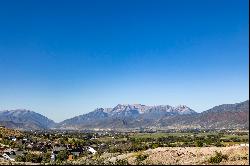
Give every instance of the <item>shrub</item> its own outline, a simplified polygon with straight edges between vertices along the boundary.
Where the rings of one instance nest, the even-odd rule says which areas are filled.
[[[146,160],[145,159],[149,156],[147,155],[141,155],[137,156],[137,159],[140,161]]]
[[[151,146],[152,149],[158,148],[159,146],[159,144],[157,143],[153,143]]]
[[[48,153],[45,153],[42,157],[42,162],[45,163],[49,163],[51,158],[50,159],[51,155],[51,154],[47,152]]]
[[[60,151],[56,157],[56,159],[59,163],[60,162],[67,160],[69,152],[68,154],[68,151],[64,150],[62,151]]]
[[[125,159],[118,159],[115,163],[115,165],[129,165],[128,161]]]
[[[138,154],[140,155],[136,156],[136,160],[139,164],[140,163],[146,159],[147,159],[148,155],[146,154]]]
[[[21,155],[17,155],[15,159],[15,161],[20,162],[25,162],[26,160],[25,156]]]
[[[228,156],[227,155],[223,155],[221,152],[217,152],[216,150],[215,154],[216,152],[216,155],[209,158],[209,163],[220,163],[224,158],[224,160],[228,160]]]
[[[222,147],[224,145],[220,142],[216,142],[215,145],[217,147]]]
[[[21,162],[30,162],[37,163],[41,163],[42,159],[43,159],[42,155],[35,154],[31,153],[29,153],[25,155],[17,155],[15,159],[16,161]]]
[[[196,147],[203,147],[203,142],[199,140],[195,142]]]

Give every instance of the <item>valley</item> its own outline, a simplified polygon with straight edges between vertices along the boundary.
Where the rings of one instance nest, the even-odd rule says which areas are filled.
[[[193,165],[198,164],[218,164],[227,165],[236,164],[247,165],[249,161],[249,130],[243,130],[179,130],[177,131],[173,130],[166,132],[138,132],[96,131],[87,131],[83,132],[72,130],[73,131],[65,130],[53,130],[21,131],[10,129],[0,128],[1,135],[0,136],[0,164],[45,165],[51,164],[62,165],[69,165],[73,164],[82,165],[130,165],[175,164],[182,165],[189,164]]]

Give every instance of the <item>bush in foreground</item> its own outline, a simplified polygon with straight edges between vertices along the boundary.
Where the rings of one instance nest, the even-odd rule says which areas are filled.
[[[228,160],[228,156],[226,155],[224,155],[220,152],[216,152],[218,151],[214,152],[217,154],[214,156],[210,157],[208,161],[210,162],[208,163],[220,163],[224,158],[224,160]]]

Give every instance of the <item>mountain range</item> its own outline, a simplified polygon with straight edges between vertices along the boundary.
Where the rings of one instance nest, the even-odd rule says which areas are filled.
[[[0,111],[0,124],[10,128],[17,128],[25,130],[36,129],[136,129],[140,128],[163,129],[180,129],[193,128],[216,129],[249,129],[249,100],[234,104],[225,104],[217,106],[205,111],[198,113],[184,105],[181,105],[174,107],[168,105],[148,106],[140,104],[119,104],[113,108],[98,108],[91,112],[68,119],[61,122],[57,123],[38,113],[27,110],[12,110]]]
[[[9,110],[1,111],[0,114],[0,124],[10,128],[31,129],[45,129],[50,128],[55,126],[57,124],[52,120],[51,120],[44,116],[40,114],[33,111],[23,109],[19,109],[17,110]]]

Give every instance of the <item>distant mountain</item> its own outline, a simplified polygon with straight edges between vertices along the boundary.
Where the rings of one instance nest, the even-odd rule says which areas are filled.
[[[67,128],[69,126],[81,126],[84,122],[87,125],[91,125],[91,124],[99,121],[108,117],[108,114],[105,109],[101,108],[99,108],[95,110],[94,111],[87,114],[74,117],[70,119],[65,120],[57,125],[57,127],[60,126],[63,128],[65,127]]]
[[[10,110],[0,111],[0,124],[2,125],[6,125],[4,126],[12,128],[29,129],[47,129],[55,126],[55,122],[40,114],[32,111],[27,110],[23,110],[19,109],[20,110]]]
[[[71,128],[69,129],[78,128],[117,128],[138,127],[136,121],[140,119],[144,122],[148,122],[148,119],[155,120],[167,116],[179,115],[198,114],[193,110],[186,106],[180,105],[182,106],[173,107],[168,105],[150,106],[143,105],[139,104],[132,104],[134,105],[126,104],[119,104],[113,108],[105,108],[107,109],[101,108],[97,109],[92,112],[65,120],[57,125],[57,127],[62,128]]]
[[[213,107],[213,108],[201,113],[199,116],[199,120],[197,121],[202,127],[213,128],[245,128],[249,129],[249,100],[246,101],[241,103],[231,104],[224,104],[219,106]]]
[[[186,106],[181,105],[174,107],[168,105],[148,106],[140,104],[119,104],[113,108],[98,108],[91,112],[65,120],[59,123],[57,123],[40,114],[27,110],[22,110],[0,111],[0,124],[10,128],[29,129],[64,129],[125,129],[142,128],[165,129],[182,129],[193,128],[216,129],[249,129],[249,100],[245,101],[245,102],[233,104],[225,104],[214,107],[204,112],[198,113]]]
[[[161,127],[162,126],[168,126],[174,128],[184,128],[182,127],[190,128],[199,127],[197,128],[216,129],[224,129],[222,128],[228,129],[232,128],[233,129],[237,128],[242,129],[249,129],[249,100],[247,100],[247,101],[239,103],[233,104],[225,104],[217,106],[214,107],[208,110],[198,114],[194,115],[186,115],[162,118],[159,122]]]
[[[108,128],[112,129],[135,128],[152,128],[173,129],[194,128],[217,129],[227,129],[231,128],[233,129],[237,128],[242,129],[249,129],[249,101],[245,101],[245,102],[233,104],[225,104],[218,106],[212,107],[214,108],[208,110],[201,113],[197,113],[193,110],[183,105],[178,106],[174,107],[167,105],[149,106],[138,104],[131,105],[127,104],[119,104],[115,107],[106,109],[101,108],[87,114],[82,115],[66,120],[62,122],[57,125],[58,128],[71,129],[78,129],[101,128],[103,129]]]
[[[202,113],[220,112],[226,112],[230,111],[234,112],[241,111],[249,111],[249,100],[239,103],[233,104],[224,104],[217,106],[214,107]]]

